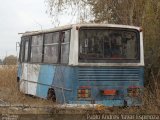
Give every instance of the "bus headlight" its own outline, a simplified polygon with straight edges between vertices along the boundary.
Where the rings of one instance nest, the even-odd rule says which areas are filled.
[[[89,89],[79,89],[78,88],[77,93],[78,98],[90,98],[91,96],[91,90]]]

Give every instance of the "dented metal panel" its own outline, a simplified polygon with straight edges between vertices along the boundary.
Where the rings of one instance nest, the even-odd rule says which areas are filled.
[[[20,90],[25,93],[27,94],[36,95],[36,93],[38,78],[40,69],[40,65],[38,64],[32,64],[22,63],[22,75],[20,85]]]

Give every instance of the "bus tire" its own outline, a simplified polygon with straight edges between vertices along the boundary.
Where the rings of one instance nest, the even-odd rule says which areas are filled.
[[[20,79],[21,78],[17,77],[17,86],[19,92],[20,90]]]
[[[52,100],[54,103],[56,100],[55,90],[53,88],[49,88],[48,91],[47,98],[48,100]]]

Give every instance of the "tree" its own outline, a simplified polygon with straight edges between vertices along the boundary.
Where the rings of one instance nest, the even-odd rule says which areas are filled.
[[[109,23],[124,24],[138,26],[142,26],[144,35],[144,41],[145,57],[146,69],[147,75],[146,79],[150,79],[150,77],[154,75],[158,75],[159,72],[160,74],[160,39],[159,41],[160,35],[160,9],[160,1],[158,0],[101,0],[97,3],[96,4],[93,0],[92,6],[93,4],[92,10],[95,17],[95,18],[94,22],[99,23],[106,21]],[[151,75],[151,70],[153,73],[153,75]]]
[[[3,62],[1,58],[0,61],[0,65],[4,63]]]
[[[110,23],[122,24],[133,25],[141,25],[141,17],[142,19],[145,3],[146,0],[138,0],[140,1],[134,0],[102,0],[97,3],[93,2],[92,6],[93,4],[92,10],[95,17],[95,22],[102,22],[106,20]],[[108,14],[109,16],[109,17],[107,16]]]
[[[144,38],[145,54],[145,58],[147,75],[146,80],[147,78],[149,79],[154,76],[154,77],[156,76],[160,78],[160,51],[159,53],[160,49],[160,30],[160,1],[158,0],[146,0],[145,11],[144,18],[142,19],[142,23],[144,34]]]
[[[10,56],[5,57],[3,61],[3,64],[6,65],[16,65],[17,63],[17,57],[13,55],[8,55]]]
[[[49,8],[47,12],[53,17],[53,23],[59,24],[59,16],[65,14],[71,15],[72,16],[76,16],[79,21],[82,22],[86,22],[86,21],[91,19],[92,17],[90,12],[92,12],[91,9],[91,5],[89,5],[93,2],[89,2],[93,0],[46,0],[46,2],[48,6],[48,8]]]
[[[147,75],[147,79],[151,74],[152,73],[147,71],[154,71],[154,75],[160,73],[160,33],[160,0],[77,0],[47,0],[50,10],[50,14],[55,15],[59,13],[63,13],[65,11],[70,7],[73,9],[69,11],[72,15],[76,10],[79,14],[79,18],[81,22],[85,22],[86,20],[90,19],[90,22],[97,23],[107,23],[124,24],[128,25],[141,26],[143,27],[144,39],[145,59]],[[88,17],[86,18],[85,19],[86,12]],[[57,12],[53,12],[53,10],[55,11]]]

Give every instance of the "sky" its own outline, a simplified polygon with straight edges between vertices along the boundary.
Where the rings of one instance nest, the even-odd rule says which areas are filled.
[[[18,54],[16,50],[16,42],[20,42],[21,35],[17,34],[19,33],[23,33],[26,31],[31,31],[36,30],[53,28],[54,26],[53,22],[52,24],[52,19],[50,15],[46,13],[47,9],[47,6],[44,0],[0,0],[0,44],[0,59],[4,59],[4,57],[11,55],[15,55],[17,56]],[[61,20],[59,24],[64,25],[69,23],[69,18],[67,22],[65,16],[61,16]]]

